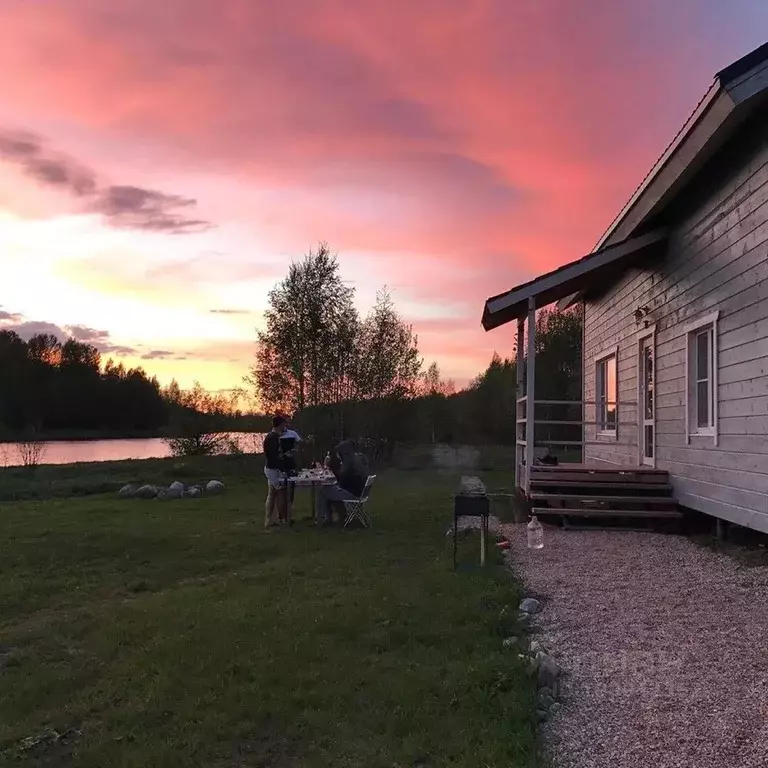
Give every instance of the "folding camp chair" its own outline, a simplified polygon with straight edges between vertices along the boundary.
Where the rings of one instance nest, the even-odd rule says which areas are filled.
[[[364,527],[371,527],[371,521],[365,509],[372,485],[376,478],[376,475],[370,475],[367,479],[362,493],[358,499],[346,500],[342,502],[344,506],[346,514],[346,518],[343,527],[346,528],[353,520],[358,519]]]

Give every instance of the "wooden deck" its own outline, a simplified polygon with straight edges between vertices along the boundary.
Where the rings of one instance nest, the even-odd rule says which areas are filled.
[[[555,466],[536,465],[531,468],[531,485],[530,498],[533,513],[544,519],[558,518],[568,527],[572,518],[593,518],[604,523],[610,520],[642,519],[647,521],[657,519],[680,519],[682,515],[673,496],[668,472],[646,467],[600,467],[581,464],[562,464]]]

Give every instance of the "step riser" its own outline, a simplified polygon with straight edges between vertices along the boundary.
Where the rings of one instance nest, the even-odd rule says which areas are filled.
[[[681,519],[684,515],[678,510],[637,510],[621,509],[599,510],[588,510],[568,508],[561,509],[536,507],[532,509],[532,514],[542,517],[554,516],[561,517],[630,518],[636,517],[651,518]]]

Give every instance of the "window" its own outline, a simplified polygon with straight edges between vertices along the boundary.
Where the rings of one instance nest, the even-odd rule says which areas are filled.
[[[687,363],[688,378],[687,387],[687,413],[688,435],[716,436],[717,424],[717,313],[688,326]]]
[[[617,429],[617,355],[613,353],[596,361],[596,398],[597,424],[599,432],[606,432],[615,433]]]

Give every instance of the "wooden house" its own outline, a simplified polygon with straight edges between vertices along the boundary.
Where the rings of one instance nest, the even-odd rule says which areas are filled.
[[[642,494],[656,503],[628,505],[630,510],[671,509],[660,500],[673,494],[679,505],[768,533],[768,43],[719,72],[701,102],[588,255],[486,301],[482,322],[487,331],[514,320],[518,322],[518,359],[521,364],[527,347],[526,365],[518,365],[517,477],[520,488],[532,497],[551,491],[536,472],[550,472],[552,486],[560,476],[530,462],[538,446],[537,425],[555,423],[546,417],[546,403],[536,402],[534,339],[536,310],[557,301],[560,308],[578,306],[583,313],[583,396],[580,409],[582,466],[578,468],[563,498],[586,501],[578,509],[626,508],[627,492],[649,481],[658,491]],[[614,492],[587,491],[598,486],[601,468],[614,483]],[[592,495],[615,499],[600,504]],[[615,483],[627,488],[616,496]]]

